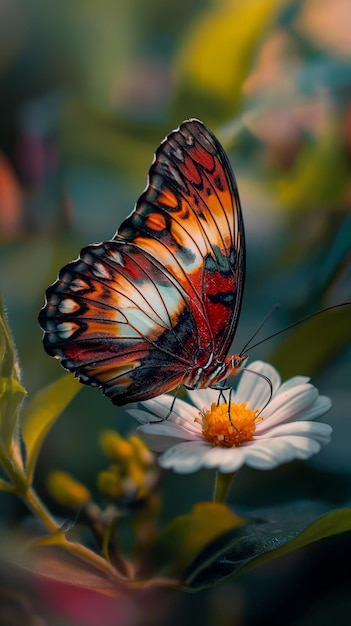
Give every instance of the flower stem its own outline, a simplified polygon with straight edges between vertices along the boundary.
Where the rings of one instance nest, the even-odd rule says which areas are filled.
[[[222,473],[218,471],[216,475],[215,489],[214,492],[213,501],[222,503],[226,501],[225,500],[228,494],[235,472],[229,473]]]
[[[123,573],[117,569],[105,558],[101,556],[82,544],[74,541],[70,541],[63,532],[61,532],[60,527],[45,507],[32,488],[28,488],[27,492],[22,497],[28,507],[56,537],[56,540],[48,543],[48,545],[55,545],[62,548],[79,559],[85,564],[95,568],[103,574],[113,585],[116,595],[133,588],[151,588],[161,586],[175,588],[179,587],[180,581],[176,579],[157,577],[153,578],[139,579],[132,576],[132,572]]]
[[[23,494],[19,494],[29,509],[43,524],[51,533],[57,533],[61,530],[59,525],[39,498],[35,492],[32,487],[28,487]]]
[[[24,501],[35,516],[41,520],[48,530],[56,536],[56,540],[51,543],[61,547],[73,554],[88,564],[95,567],[117,582],[123,583],[127,582],[126,577],[119,572],[104,558],[83,545],[79,543],[68,540],[64,532],[62,532],[59,525],[49,512],[31,487],[22,496]]]

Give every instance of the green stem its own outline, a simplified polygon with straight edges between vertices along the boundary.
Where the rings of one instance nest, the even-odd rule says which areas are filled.
[[[3,447],[0,441],[0,466],[2,466],[4,470],[14,487],[15,491],[22,492],[26,488],[27,482],[21,458],[17,458],[17,450],[13,447],[11,448],[11,452]]]
[[[58,525],[32,489],[28,488],[27,493],[22,496],[24,501],[30,509],[45,525],[52,533],[56,535],[57,542],[52,544],[62,548],[86,563],[104,573],[109,580],[113,581],[116,592],[136,588],[156,588],[160,586],[164,587],[175,588],[179,587],[180,581],[176,579],[158,578],[158,577],[147,579],[135,579],[124,574],[119,571],[108,561],[82,544],[69,541]]]
[[[125,591],[132,588],[149,588],[162,586],[164,587],[177,588],[181,582],[176,579],[159,578],[149,579],[136,579],[130,578],[116,569],[113,565],[104,558],[78,542],[69,541],[59,525],[50,513],[32,488],[26,484],[26,478],[21,469],[12,467],[9,473],[12,479],[15,477],[16,486],[13,491],[18,494],[30,510],[43,524],[56,539],[50,545],[56,545],[70,553],[85,563],[95,568],[106,575],[109,580],[113,581],[117,593],[119,589]]]
[[[213,501],[215,502],[224,503],[228,494],[235,472],[229,473],[222,473],[218,471],[216,475],[216,479],[215,486]]]
[[[119,573],[111,564],[102,557],[80,543],[69,541],[54,518],[45,507],[32,488],[28,488],[25,494],[22,495],[23,500],[35,516],[40,519],[45,526],[52,534],[56,535],[57,542],[56,544],[87,563],[97,568],[115,580],[124,583],[126,582],[126,578]]]
[[[60,532],[60,527],[54,518],[49,512],[45,506],[38,497],[34,490],[30,487],[28,487],[25,492],[20,494],[24,502],[34,515],[36,517],[41,520],[44,526],[52,533],[56,533]]]

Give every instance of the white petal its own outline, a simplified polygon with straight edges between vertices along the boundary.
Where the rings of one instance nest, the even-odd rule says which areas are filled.
[[[159,458],[160,465],[165,468],[171,468],[180,473],[188,473],[196,471],[202,468],[213,469],[217,469],[223,473],[227,473],[235,471],[241,467],[245,461],[245,456],[242,448],[230,448],[212,447],[204,442],[202,444],[190,443],[176,445]]]
[[[290,436],[286,438],[290,446],[293,448],[293,454],[292,458],[303,459],[307,459],[318,452],[321,447],[320,443],[314,439],[308,437],[300,436]],[[278,438],[284,441],[285,439],[284,437]]]
[[[149,411],[155,415],[164,418],[168,415],[174,401],[174,396],[169,394],[163,394],[161,395],[142,402],[140,404],[145,407]]]
[[[157,453],[161,453],[178,444],[185,441],[182,439],[177,439],[173,437],[155,435],[151,433],[143,433],[141,430],[142,426],[136,430],[141,438],[152,451]]]
[[[307,421],[300,421],[296,422],[290,422],[278,425],[264,433],[255,437],[255,441],[259,442],[266,439],[284,436],[294,435],[308,437],[314,439],[323,445],[329,443],[332,435],[332,429],[329,424]]]
[[[184,441],[193,440],[202,440],[201,433],[201,428],[199,428],[199,432],[195,433],[191,432],[182,426],[165,420],[159,423],[150,423],[141,425],[137,428],[138,432],[141,432],[147,435],[154,436],[166,436],[171,438],[173,437]]]
[[[270,394],[270,389],[268,383],[264,379],[249,371],[244,370],[235,395],[235,402],[240,403],[249,401],[251,410],[259,409],[263,407],[269,398]],[[248,368],[254,372],[258,372],[270,379],[273,389],[273,394],[279,388],[280,380],[279,373],[270,365],[261,361],[254,361]]]
[[[304,420],[314,420],[319,417],[320,417],[329,411],[332,405],[331,400],[326,396],[318,396],[314,402],[309,408],[305,409],[299,413],[298,412],[294,418],[294,420],[298,421],[303,419]]]
[[[141,410],[142,409],[129,408],[128,410],[127,408],[127,413],[137,420],[139,423],[144,424],[149,424],[151,420],[157,422],[159,417],[159,416],[151,414],[151,413]]]
[[[166,393],[156,398],[142,402],[141,404],[149,409],[150,413],[139,409],[131,408],[126,411],[142,424],[158,422],[158,417],[164,421],[161,423],[175,423],[181,425],[190,432],[196,433],[201,431],[200,425],[193,420],[198,417],[199,411],[188,403],[178,398],[176,399],[171,413],[169,412],[173,402],[174,398]]]
[[[179,398],[167,394],[141,403],[149,412],[131,406],[128,412],[142,424],[137,430],[152,450],[163,453],[159,458],[160,465],[165,468],[171,468],[180,473],[194,472],[202,468],[216,468],[222,472],[234,472],[244,464],[261,469],[269,469],[294,459],[307,459],[330,441],[332,430],[330,425],[313,421],[328,411],[331,405],[329,398],[319,395],[317,390],[305,376],[295,376],[281,385],[278,372],[270,365],[257,360],[249,367],[255,372],[261,373],[272,381],[273,391],[272,399],[262,413],[263,421],[257,424],[254,440],[246,443],[237,448],[213,447],[202,439],[201,425],[194,421],[203,408],[209,409],[212,403],[218,401],[218,391],[210,388],[202,390],[189,391],[188,394],[195,406],[190,405]],[[265,380],[248,371],[244,371],[236,392],[232,391],[232,400],[238,403],[249,402],[252,409],[262,408],[269,396],[269,386]],[[229,392],[224,391],[226,398]],[[157,418],[163,419],[157,423]]]
[[[289,443],[280,439],[257,442],[253,445],[242,447],[245,451],[245,460],[246,464],[254,468],[261,469],[270,469],[275,467],[278,465],[291,460],[292,456],[293,450]]]
[[[227,473],[237,471],[245,462],[245,454],[243,448],[240,447],[236,448],[227,448],[215,447],[207,451],[204,462],[204,467],[209,468],[217,468],[220,472]]]
[[[198,410],[187,402],[179,398],[174,399],[174,396],[167,394],[162,394],[161,396],[142,402],[143,406],[147,406],[148,410],[154,414],[172,421],[192,423],[194,418],[198,416]],[[172,409],[170,414],[171,407]]]
[[[200,412],[204,408],[210,408],[212,402],[217,403],[219,394],[219,391],[211,388],[204,389],[192,390],[187,390],[187,394],[191,401]]]
[[[279,389],[279,393],[284,392],[289,389],[293,387],[297,386],[301,384],[308,383],[310,380],[310,378],[305,376],[295,376],[282,383]]]
[[[311,456],[319,451],[321,446],[317,441],[306,437],[298,436],[288,436],[271,439],[267,439],[244,448],[246,452],[245,459],[246,464],[252,467],[260,469],[270,469],[294,459],[307,459]]]
[[[288,421],[312,405],[318,396],[318,390],[312,385],[308,383],[290,389],[283,393],[278,392],[263,412],[263,421],[257,424],[256,432],[262,432],[279,423]]]
[[[203,465],[204,454],[209,445],[204,442],[189,442],[185,443],[181,443],[172,447],[163,454],[158,460],[159,464],[164,468],[168,469],[172,469],[180,473],[190,473],[199,470]]]

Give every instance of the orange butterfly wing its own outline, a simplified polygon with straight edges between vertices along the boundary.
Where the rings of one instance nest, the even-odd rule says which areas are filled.
[[[118,405],[155,396],[175,388],[192,370],[224,360],[234,336],[242,299],[245,257],[243,222],[235,179],[225,152],[213,134],[198,120],[188,120],[164,140],[157,151],[149,173],[148,185],[130,216],[123,222],[113,240],[84,248],[77,259],[62,269],[56,282],[47,291],[47,301],[38,318],[44,330],[44,347],[49,354],[60,359],[63,366],[77,375],[81,382],[99,387]]]

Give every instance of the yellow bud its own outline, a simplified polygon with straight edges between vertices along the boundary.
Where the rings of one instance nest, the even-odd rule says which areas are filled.
[[[97,479],[97,484],[98,488],[102,493],[108,497],[113,499],[118,498],[124,495],[124,491],[122,482],[121,477],[116,466],[112,466],[106,470],[99,472]]]
[[[114,461],[118,461],[129,458],[133,454],[133,450],[131,445],[116,432],[112,430],[104,430],[100,435],[100,444],[104,452],[110,459]]]
[[[144,466],[148,467],[152,466],[154,462],[154,456],[146,445],[141,438],[135,435],[131,435],[128,440],[133,449],[136,460],[137,458]]]
[[[90,491],[81,483],[76,480],[66,472],[60,471],[52,471],[47,478],[47,487],[50,494],[54,499],[62,505],[74,509],[79,508],[86,504],[91,498]]]
[[[136,490],[140,488],[143,484],[145,479],[145,471],[140,467],[139,463],[135,462],[131,462],[129,466],[128,479],[134,483],[136,488],[134,489]]]

